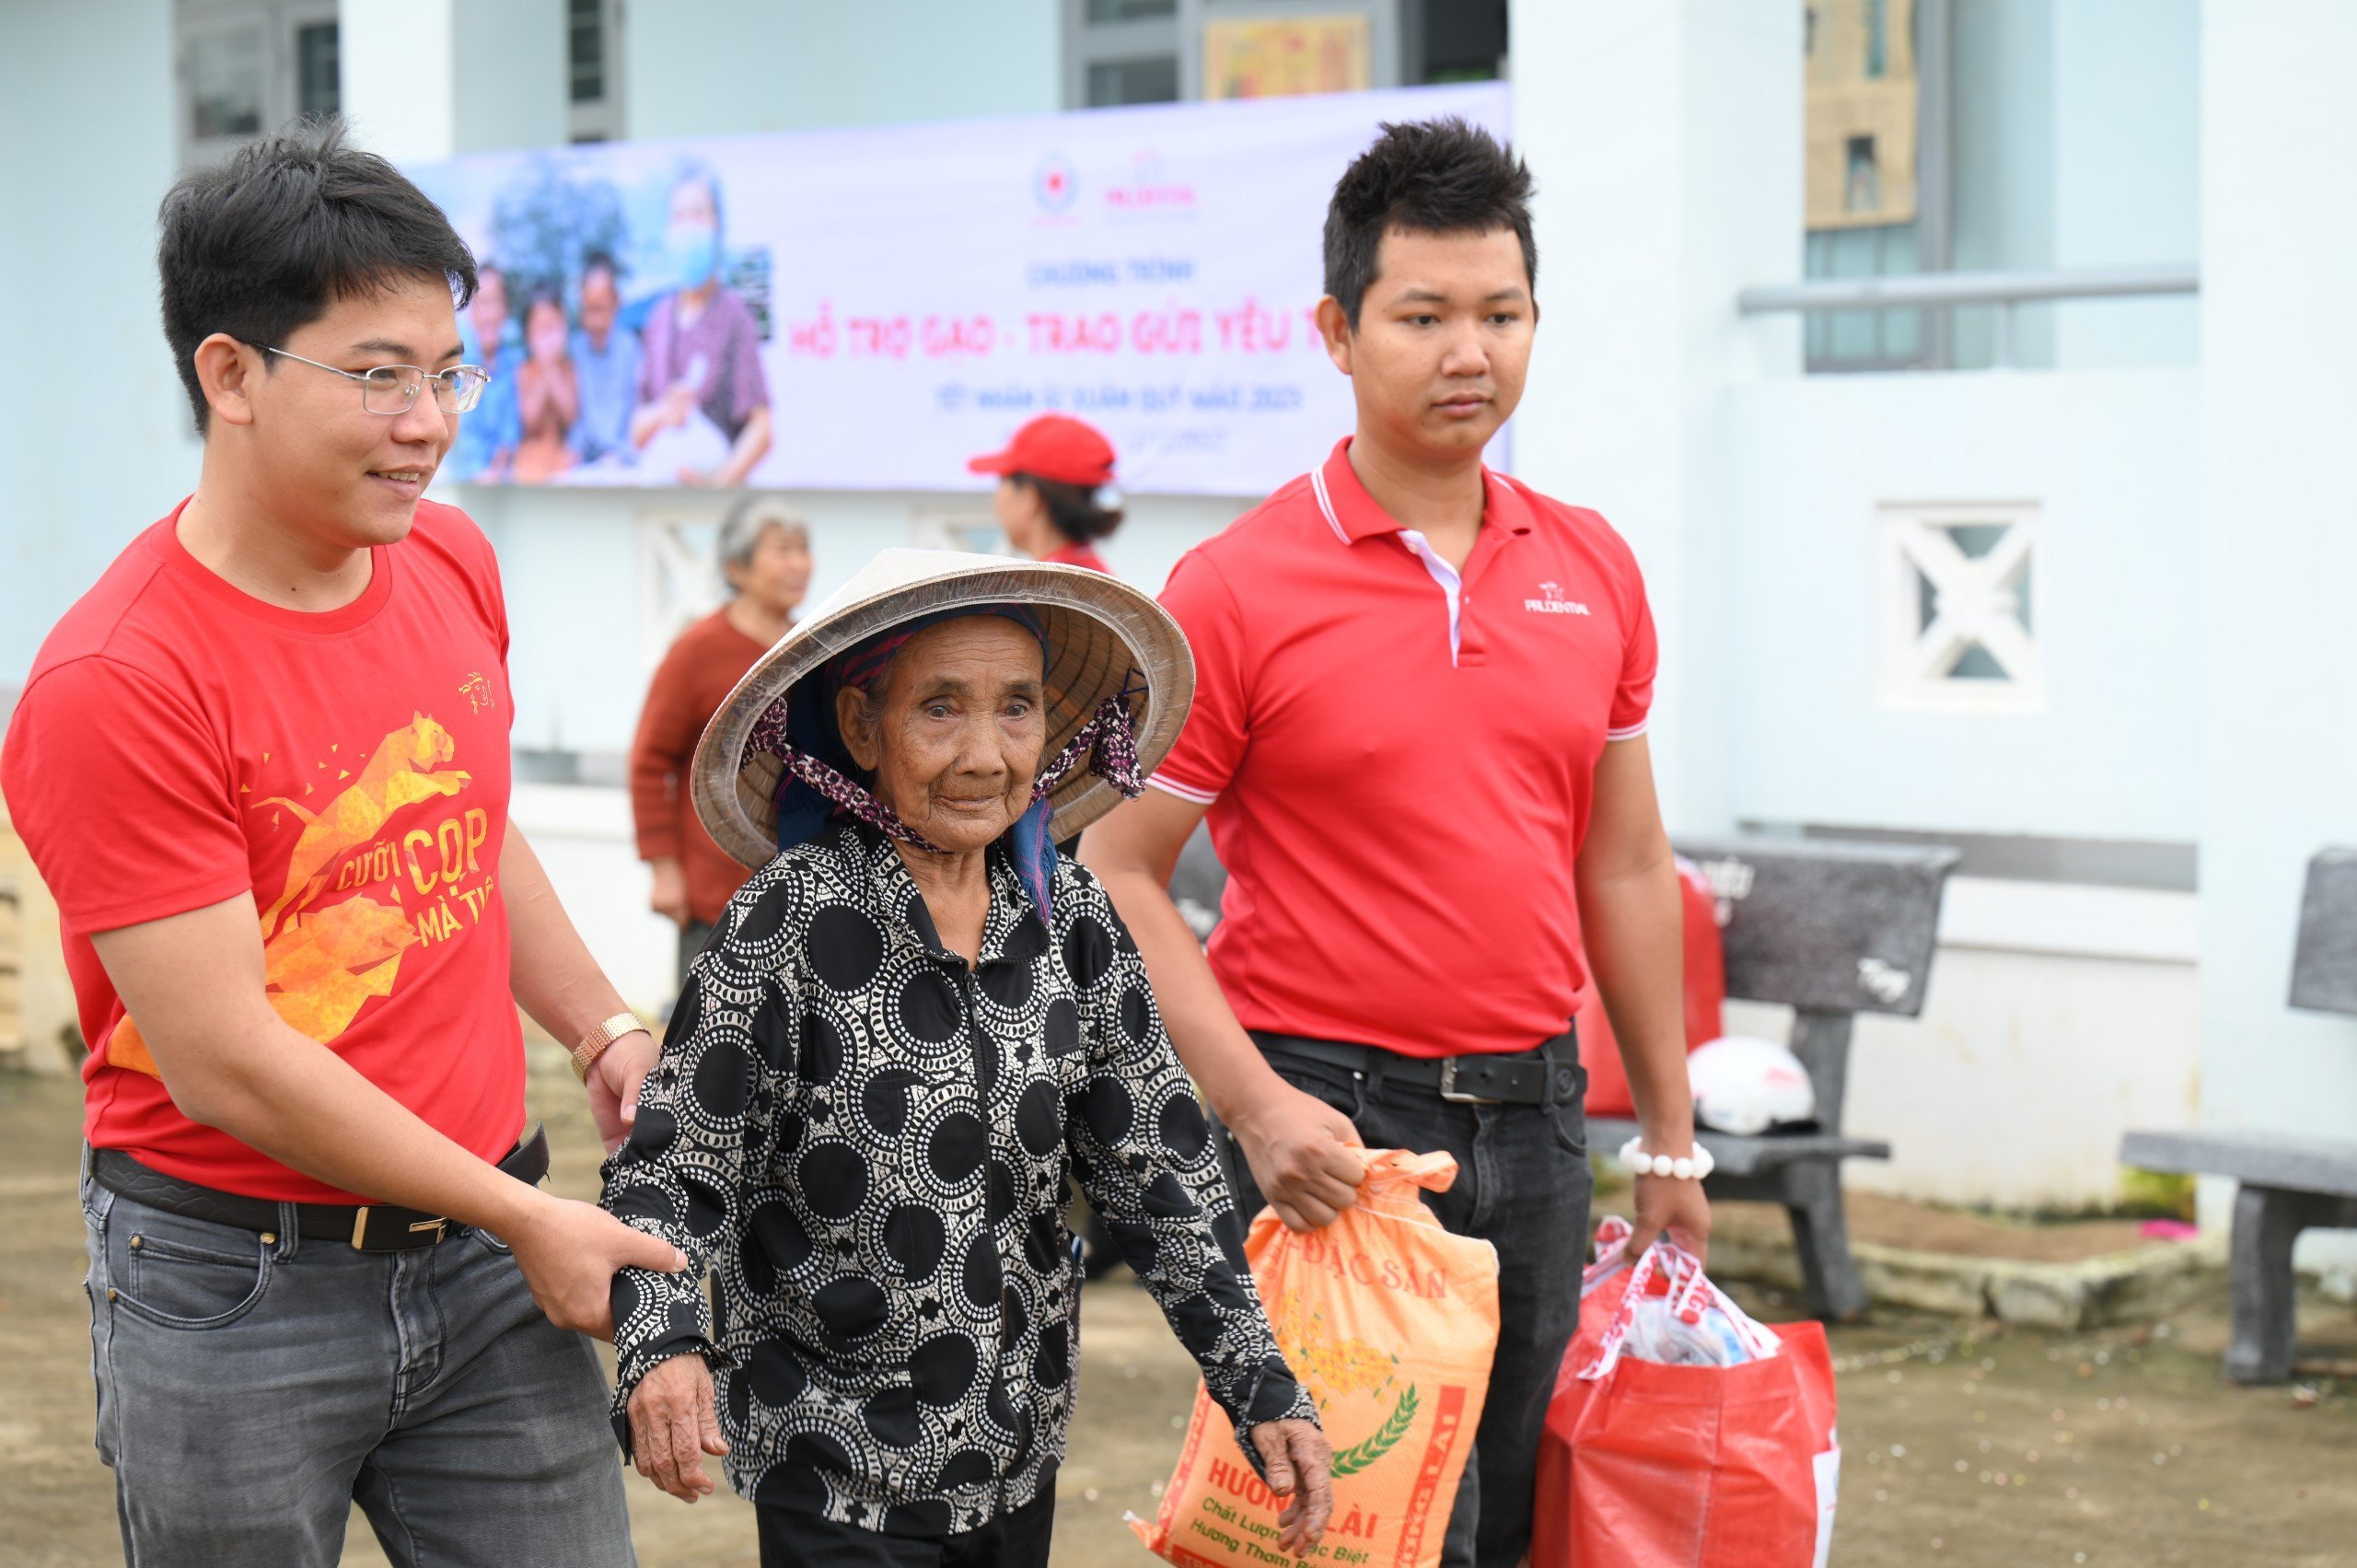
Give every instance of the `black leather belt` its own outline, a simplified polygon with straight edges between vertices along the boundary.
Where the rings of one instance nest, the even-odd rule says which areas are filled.
[[[1526,1052],[1416,1058],[1362,1045],[1255,1031],[1252,1037],[1267,1054],[1301,1059],[1378,1077],[1383,1081],[1431,1088],[1444,1100],[1459,1103],[1545,1105],[1569,1102],[1581,1093],[1582,1084],[1574,1030],[1570,1030]]]
[[[275,1201],[220,1191],[155,1171],[118,1149],[93,1150],[92,1179],[117,1194],[169,1214],[261,1232],[274,1232],[283,1223],[284,1205]],[[431,1247],[463,1226],[445,1217],[392,1205],[295,1204],[296,1234],[307,1239],[346,1242],[363,1252],[388,1252]],[[547,1175],[550,1161],[544,1128],[538,1125],[498,1167],[503,1172],[535,1186]]]

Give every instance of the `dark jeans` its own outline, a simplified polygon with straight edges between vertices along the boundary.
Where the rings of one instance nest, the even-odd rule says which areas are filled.
[[[1500,1255],[1500,1334],[1481,1420],[1444,1542],[1444,1564],[1514,1568],[1529,1547],[1536,1456],[1562,1360],[1576,1325],[1593,1179],[1586,1159],[1583,1074],[1581,1098],[1550,1106],[1478,1105],[1444,1101],[1430,1088],[1402,1085],[1287,1055],[1279,1044],[1267,1050],[1270,1063],[1284,1080],[1349,1115],[1367,1147],[1449,1152],[1460,1167],[1451,1190],[1423,1196],[1447,1230],[1492,1241]],[[1218,1126],[1219,1152],[1241,1215],[1256,1215],[1265,1202],[1230,1133]]]
[[[817,1516],[767,1504],[755,1505],[761,1568],[1046,1568],[1055,1513],[1052,1483],[1030,1503],[974,1530],[940,1538],[897,1537],[826,1520]]]
[[[137,1564],[269,1564],[275,1568],[331,1568],[341,1559],[352,1505],[359,1503],[391,1563],[454,1568],[622,1568],[633,1561],[604,1376],[589,1340],[555,1328],[538,1307],[512,1255],[488,1233],[460,1228],[432,1248],[380,1254],[296,1235],[291,1224],[270,1235],[165,1213],[97,1185],[86,1164],[81,1192],[87,1232],[99,1456],[112,1468],[126,1561]]]

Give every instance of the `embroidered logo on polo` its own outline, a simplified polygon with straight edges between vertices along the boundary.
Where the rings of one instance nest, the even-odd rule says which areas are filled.
[[[1526,611],[1536,613],[1587,616],[1591,613],[1588,606],[1583,601],[1565,599],[1562,596],[1560,584],[1550,581],[1538,584],[1539,596],[1535,598],[1526,598],[1523,602]]]

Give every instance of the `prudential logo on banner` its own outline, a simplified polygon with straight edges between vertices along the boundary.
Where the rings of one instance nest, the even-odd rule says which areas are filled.
[[[1069,212],[1074,204],[1078,188],[1077,176],[1069,159],[1062,152],[1052,152],[1041,162],[1032,182],[1035,197],[1041,211],[1060,215]]]
[[[955,490],[977,487],[964,464],[1040,412],[1067,411],[1099,424],[1117,446],[1122,487],[1133,492],[1260,495],[1318,463],[1353,420],[1348,382],[1329,365],[1314,327],[1324,213],[1335,179],[1385,122],[1455,113],[1505,134],[1510,102],[1502,84],[1239,102],[1175,105],[968,122],[588,146],[473,157],[410,171],[453,218],[483,263],[485,285],[460,323],[467,354],[495,375],[444,470],[471,482]]]

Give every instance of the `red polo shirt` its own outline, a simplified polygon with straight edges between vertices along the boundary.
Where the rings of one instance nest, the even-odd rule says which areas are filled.
[[[1109,575],[1112,575],[1110,567],[1090,544],[1083,542],[1068,542],[1040,558],[1042,562],[1050,563],[1062,563],[1079,566]]]
[[[1294,482],[1178,562],[1161,599],[1189,634],[1199,669],[1196,701],[1178,745],[1151,781],[1169,793],[1206,804],[1213,841],[1230,875],[1209,961],[1246,1028],[1368,1044],[1417,1057],[1527,1051],[1568,1027],[1584,981],[1574,874],[1605,744],[1643,732],[1657,661],[1655,636],[1638,567],[1628,546],[1594,511],[1564,505],[1486,469],[1484,522],[1461,577],[1379,507],[1351,469],[1346,438],[1318,470]]]

